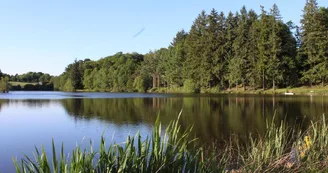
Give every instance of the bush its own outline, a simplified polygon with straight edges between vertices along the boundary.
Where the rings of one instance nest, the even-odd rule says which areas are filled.
[[[72,83],[70,79],[67,79],[66,83],[65,84],[63,89],[64,91],[68,91],[69,92],[74,91],[74,89]]]
[[[184,90],[187,92],[193,92],[191,93],[200,92],[198,90],[200,89],[197,89],[195,83],[192,81],[194,80],[188,79],[184,81]]]
[[[145,80],[140,76],[139,76],[137,77],[136,77],[134,81],[133,86],[138,92],[145,92],[146,90]]]
[[[201,93],[220,93],[221,91],[219,87],[213,87],[211,88],[203,88],[201,89]]]

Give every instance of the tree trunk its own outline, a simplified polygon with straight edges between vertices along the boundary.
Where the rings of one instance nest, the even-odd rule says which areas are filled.
[[[310,84],[310,88],[312,88],[312,72],[309,80]],[[310,66],[310,69],[312,69],[312,63]]]
[[[324,87],[324,79],[322,79],[322,87]]]
[[[262,79],[263,91],[265,90],[265,81],[264,70],[263,68]]]
[[[160,86],[160,75],[158,73],[157,78],[157,85],[159,89]]]
[[[156,88],[156,74],[155,73],[152,75],[153,79],[153,88]]]
[[[273,89],[275,92],[275,80],[273,78]]]
[[[229,85],[229,90],[231,90],[231,84],[230,80],[228,81]]]
[[[246,91],[246,87],[244,79],[243,82],[243,91]]]

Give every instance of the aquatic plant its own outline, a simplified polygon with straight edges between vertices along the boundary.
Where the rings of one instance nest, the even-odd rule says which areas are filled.
[[[205,161],[202,146],[196,149],[192,149],[196,144],[196,139],[190,140],[192,127],[182,133],[178,124],[179,118],[171,123],[167,126],[164,134],[162,134],[162,129],[161,124],[158,118],[153,129],[153,134],[142,141],[140,133],[133,137],[128,136],[125,143],[121,145],[113,143],[107,148],[105,137],[102,137],[98,153],[94,151],[91,143],[90,151],[82,150],[79,146],[73,151],[71,156],[64,154],[64,145],[61,146],[60,159],[56,158],[57,152],[52,141],[52,162],[50,162],[43,147],[41,152],[36,148],[34,161],[27,156],[23,159],[20,164],[13,158],[17,173],[36,172],[40,172],[44,173],[57,172],[65,173],[72,172],[95,172],[99,173],[110,172],[147,172],[151,173],[156,172],[203,172],[211,168],[217,172],[224,172],[224,165],[220,164],[220,160],[209,159]]]
[[[58,172],[62,173],[89,172],[103,173],[104,172],[191,172],[300,172],[328,172],[328,131],[324,115],[320,122],[313,123],[308,130],[303,132],[289,127],[283,122],[278,126],[274,122],[267,123],[267,131],[264,136],[256,135],[249,135],[250,142],[243,145],[239,144],[238,138],[231,138],[224,148],[218,148],[214,145],[211,147],[202,146],[197,143],[197,139],[192,138],[192,128],[182,132],[179,125],[179,118],[169,124],[163,135],[161,124],[158,118],[153,129],[152,135],[143,141],[140,134],[135,135],[134,137],[128,136],[124,144],[115,144],[106,145],[106,140],[102,136],[99,151],[95,152],[90,141],[90,150],[83,150],[78,146],[72,151],[71,155],[65,155],[63,144],[60,153],[57,153],[53,140],[52,145],[52,158],[50,162],[43,147],[40,152],[36,147],[34,155],[34,160],[26,156],[19,164],[17,160],[13,159],[17,173],[38,172],[43,173]],[[56,156],[60,156],[59,160]]]

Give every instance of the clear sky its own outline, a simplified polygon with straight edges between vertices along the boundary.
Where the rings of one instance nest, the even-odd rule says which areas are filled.
[[[227,13],[230,11],[234,12],[240,9],[244,5],[249,9],[253,9],[259,13],[262,4],[268,11],[275,2],[277,4],[285,21],[291,20],[298,24],[300,19],[305,2],[305,0],[204,0],[170,0],[160,1],[150,0],[146,1],[142,0],[128,0],[115,1],[105,0],[101,1],[81,0],[9,0],[0,0],[0,68],[3,72],[11,74],[19,73],[19,74],[31,71],[40,71],[56,75],[61,74],[69,63],[73,62],[75,58],[80,59],[91,58],[89,59],[96,60],[120,51],[125,52],[133,52],[146,53],[150,50],[167,47],[177,32],[183,28],[188,32],[194,20],[203,9],[209,12],[212,8]],[[328,0],[317,0],[320,6],[328,6]]]

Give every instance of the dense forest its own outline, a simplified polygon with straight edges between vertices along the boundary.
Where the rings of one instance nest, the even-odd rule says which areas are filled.
[[[195,92],[218,91],[235,87],[241,87],[245,89],[264,89],[282,87],[290,87],[302,85],[312,86],[318,84],[324,85],[328,78],[328,8],[319,7],[315,0],[307,0],[304,9],[300,27],[290,22],[284,23],[276,4],[268,12],[261,6],[261,14],[256,14],[255,10],[248,10],[243,6],[239,12],[225,14],[214,9],[208,14],[203,10],[193,22],[189,32],[182,30],[178,32],[169,47],[150,52],[144,55],[135,53],[129,54],[118,53],[97,61],[85,60],[76,61],[68,66],[63,74],[54,80],[55,89],[67,91],[83,90],[98,91],[158,91],[164,88],[168,90],[182,90],[188,92]]]
[[[30,73],[19,76],[9,76],[10,81],[19,81],[38,82],[43,81],[53,84],[55,90],[70,91],[84,90],[89,91],[140,92],[155,91],[189,92],[216,92],[238,88],[243,88],[243,90],[271,89],[301,86],[325,85],[328,81],[328,8],[319,6],[315,0],[306,0],[299,27],[290,21],[285,23],[275,3],[268,11],[262,5],[259,15],[253,10],[247,10],[244,5],[238,12],[225,14],[212,9],[209,13],[202,11],[194,21],[189,31],[182,30],[178,32],[168,47],[152,51],[144,55],[136,53],[120,53],[93,61],[89,59],[75,61],[67,66],[64,73],[56,77],[44,74],[40,75]]]

